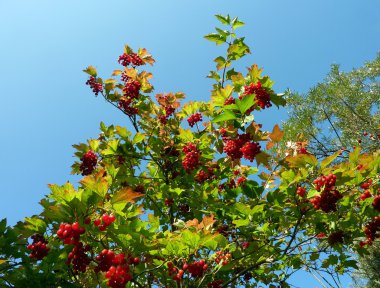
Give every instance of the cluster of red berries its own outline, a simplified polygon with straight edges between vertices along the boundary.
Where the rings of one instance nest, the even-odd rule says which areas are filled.
[[[188,123],[190,127],[192,127],[198,122],[202,121],[202,114],[198,112],[190,116],[187,120]]]
[[[68,258],[66,264],[68,265],[72,264],[74,272],[85,272],[87,267],[91,260],[89,256],[85,253],[90,251],[91,247],[88,245],[84,245],[80,240],[80,236],[85,233],[85,228],[81,227],[78,222],[75,222],[71,224],[65,223],[61,223],[59,229],[57,230],[57,234],[58,238],[62,239],[65,245],[74,245],[72,251],[68,254]]]
[[[373,182],[373,180],[371,179],[367,179],[369,180],[365,182],[360,185],[361,188],[364,189],[369,189]]]
[[[185,263],[183,267],[186,267],[186,269],[185,268],[181,269],[176,268],[172,262],[168,262],[167,264],[168,268],[169,276],[171,276],[173,280],[177,281],[179,284],[183,276],[184,272],[187,268],[186,263]]]
[[[365,199],[373,197],[372,196],[372,195],[369,190],[365,190],[360,196],[360,201],[364,201]]]
[[[174,203],[174,200],[171,198],[166,198],[165,200],[165,204],[167,207],[171,207]]]
[[[131,66],[139,66],[144,65],[144,63],[142,59],[136,54],[135,53],[131,53],[127,54],[128,53],[123,53],[125,54],[120,55],[118,60],[119,64],[120,64],[125,67],[131,64],[133,65]]]
[[[237,139],[229,139],[225,136],[225,141],[223,151],[233,160],[239,159],[243,157],[251,162],[253,161],[257,154],[261,153],[261,146],[256,142],[252,142],[250,141],[251,137],[249,134],[245,133],[245,134],[238,135]]]
[[[333,232],[328,236],[327,240],[330,245],[333,246],[337,244],[341,244],[343,243],[345,234],[344,233],[342,230],[338,230],[338,231]]]
[[[38,234],[35,234],[30,238],[34,241],[26,247],[28,248],[26,249],[31,250],[29,257],[38,260],[42,260],[48,253],[50,249],[47,247],[48,241],[42,235]]]
[[[100,231],[104,231],[106,230],[108,226],[110,226],[116,219],[115,215],[106,213],[104,213],[101,218],[95,219],[94,221],[94,225],[97,226]]]
[[[267,90],[266,88],[262,87],[262,85],[260,81],[259,81],[255,84],[253,83],[249,85],[244,86],[244,90],[243,95],[238,98],[242,99],[244,96],[248,95],[255,94],[255,97],[257,105],[261,107],[263,109],[271,107],[272,105],[270,101],[270,94]],[[254,109],[254,104],[252,107],[251,106],[247,112],[247,113],[251,113]]]
[[[102,92],[103,92],[103,85],[100,83],[96,82],[96,78],[92,76],[90,76],[90,78],[86,81],[86,85],[89,85],[93,92],[97,95]]]
[[[296,194],[302,198],[304,198],[306,194],[307,191],[306,190],[304,187],[298,187],[296,191]]]
[[[174,113],[175,109],[174,107],[170,106],[165,106],[164,109],[165,110],[165,114],[163,115],[158,116],[159,120],[160,120],[161,124],[165,125],[167,122],[169,117]]]
[[[92,151],[90,150],[84,154],[80,159],[82,162],[79,169],[80,169],[81,173],[83,176],[88,175],[90,175],[94,170],[97,164],[97,155]]]
[[[337,207],[336,206],[337,201],[342,198],[342,194],[335,189],[336,175],[332,174],[326,176],[322,176],[314,180],[313,184],[316,184],[316,190],[320,192],[323,186],[323,190],[319,196],[316,196],[312,199],[310,201],[315,209],[320,209],[324,212],[327,213],[332,211],[336,211]]]
[[[225,106],[235,104],[235,99],[231,96],[227,98],[224,103]]]
[[[202,258],[201,260],[193,261],[195,262],[188,264],[189,265],[185,266],[187,263],[185,263],[184,267],[185,268],[187,268],[188,272],[190,273],[192,277],[198,278],[203,276],[204,272],[208,269],[208,266]],[[186,269],[182,269],[185,270],[187,270]]]
[[[105,276],[108,280],[108,286],[114,288],[124,288],[127,283],[133,279],[132,275],[130,271],[130,265],[138,265],[140,262],[140,258],[131,256],[125,257],[124,253],[115,254],[115,252],[111,250],[104,249],[100,254],[95,257],[98,264],[93,270],[97,273],[101,272],[99,271],[105,272]]]
[[[250,246],[250,242],[246,241],[245,241],[241,243],[241,245],[244,250],[249,248]]]
[[[380,212],[380,195],[376,195],[374,198],[374,200],[372,204],[373,208],[378,211]]]
[[[239,177],[236,181],[236,186],[241,187],[239,186],[243,186],[246,182],[247,180],[248,179],[243,176]]]
[[[67,266],[68,265],[72,264],[74,272],[85,272],[87,268],[91,261],[91,258],[85,253],[90,251],[91,250],[91,246],[87,244],[88,245],[84,245],[82,244],[84,243],[80,242],[73,247],[72,251],[68,254],[68,258],[66,262]]]
[[[186,153],[184,159],[183,158],[182,164],[185,170],[189,173],[190,171],[195,169],[201,165],[200,160],[201,153],[198,149],[195,144],[194,144],[190,142],[188,144],[183,147],[182,152]]]
[[[215,174],[215,170],[220,168],[218,164],[215,164],[211,163],[211,164],[208,168],[207,166],[207,171],[203,170],[198,171],[198,172],[195,176],[195,180],[200,183],[203,183],[208,180],[216,178]]]
[[[138,109],[137,108],[133,106],[135,102],[139,97],[139,93],[141,86],[140,82],[136,80],[133,80],[129,79],[125,84],[124,88],[123,89],[123,97],[119,100],[118,105],[119,108],[123,110],[126,114],[130,115],[134,115],[138,113]]]
[[[376,216],[375,216],[373,221],[371,221],[366,225],[364,229],[364,233],[366,234],[367,239],[365,240],[360,242],[360,246],[362,247],[366,245],[371,245],[376,238],[380,238],[380,234],[378,233],[380,230],[380,217]]]
[[[59,229],[57,230],[57,234],[58,238],[62,239],[64,244],[68,245],[73,244],[71,245],[76,245],[78,244],[80,239],[80,235],[84,234],[85,232],[85,228],[81,227],[79,223],[75,222],[71,224],[65,223],[61,223]]]
[[[217,264],[221,263],[224,266],[228,264],[232,256],[230,253],[228,253],[221,251],[217,251],[215,254],[215,260],[214,260]]]

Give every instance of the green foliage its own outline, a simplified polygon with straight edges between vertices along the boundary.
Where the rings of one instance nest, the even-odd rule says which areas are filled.
[[[344,157],[348,152],[344,149],[360,145],[364,151],[372,151],[380,148],[380,87],[379,83],[380,71],[380,53],[377,58],[361,67],[348,72],[341,72],[338,65],[333,65],[329,74],[324,82],[319,83],[303,95],[296,93],[288,92],[286,96],[289,112],[289,119],[284,123],[283,127],[286,132],[283,143],[308,140],[308,150],[318,157],[325,157],[332,154],[341,149],[345,150],[340,157]]]
[[[373,180],[369,190],[375,195],[378,188],[380,158],[375,153],[364,153],[359,149],[353,150],[346,162],[336,164],[331,157],[319,160],[312,154],[302,154],[284,157],[275,151],[284,135],[277,124],[271,132],[263,131],[260,124],[255,122],[252,113],[263,109],[258,103],[263,94],[278,106],[284,105],[284,99],[272,90],[273,82],[255,64],[250,67],[245,76],[231,68],[235,61],[250,53],[243,39],[236,36],[235,29],[244,24],[236,18],[218,15],[217,20],[228,26],[228,30],[216,29],[218,37],[210,33],[206,38],[217,44],[226,44],[227,57],[217,56],[217,68],[209,74],[214,81],[210,102],[192,102],[182,105],[183,93],[156,94],[156,102],[150,95],[153,88],[149,81],[152,75],[137,68],[141,64],[152,64],[154,60],[145,49],[140,49],[136,55],[127,45],[122,56],[129,61],[122,70],[114,70],[113,78],[103,82],[90,67],[85,71],[95,78],[88,84],[130,120],[133,132],[124,127],[100,124],[101,133],[98,138],[74,145],[76,158],[72,172],[83,176],[76,189],[70,182],[63,185],[49,185],[51,193],[41,201],[43,212],[18,223],[15,227],[7,227],[4,220],[0,222],[0,287],[139,287],[278,287],[289,287],[288,278],[298,270],[323,271],[341,274],[355,266],[355,261],[350,258],[352,250],[363,253],[365,249],[358,244],[365,238],[361,228],[377,214],[371,199],[357,201],[362,190],[360,185],[369,179]],[[308,199],[315,199],[323,194],[313,181],[320,175],[337,175],[335,189],[342,194],[335,207],[327,212],[315,207]],[[262,84],[259,92],[244,93],[247,86]],[[108,262],[103,259],[110,249],[115,256]],[[330,238],[337,232],[344,235],[334,242]],[[297,191],[303,186],[307,193],[301,196]],[[113,275],[112,268],[119,269],[118,276]],[[41,257],[34,255],[36,251],[45,253]]]

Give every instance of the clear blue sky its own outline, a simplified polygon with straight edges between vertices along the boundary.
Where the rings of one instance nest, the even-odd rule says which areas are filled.
[[[0,0],[0,75],[1,89],[0,120],[2,124],[0,147],[1,162],[0,169],[1,188],[0,219],[6,217],[12,225],[27,216],[41,212],[38,202],[48,192],[47,183],[62,184],[68,180],[73,182],[79,179],[70,175],[73,150],[71,145],[98,135],[99,121],[126,125],[126,118],[100,98],[95,98],[85,84],[86,76],[81,70],[90,64],[96,66],[101,75],[108,77],[117,64],[117,58],[126,42],[134,48],[145,47],[156,57],[157,63],[152,69],[156,92],[184,91],[189,100],[208,100],[211,81],[204,78],[213,67],[212,58],[223,54],[223,49],[203,40],[202,36],[212,31],[217,24],[213,14],[229,14],[240,18],[248,24],[239,31],[245,36],[253,52],[246,65],[256,63],[275,80],[275,91],[280,92],[287,88],[298,91],[306,91],[314,84],[323,79],[332,63],[340,63],[345,71],[374,58],[380,47],[380,1],[329,0],[309,1],[302,0],[276,1],[272,0],[260,1],[255,0],[237,1],[224,0],[162,1],[152,0],[140,1],[36,0],[32,1]],[[268,127],[286,118],[285,109],[279,112],[274,109],[259,118]],[[320,287],[309,275],[308,278],[295,278],[294,284],[299,287]]]

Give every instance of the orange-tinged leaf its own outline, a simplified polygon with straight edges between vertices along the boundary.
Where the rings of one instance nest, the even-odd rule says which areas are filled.
[[[197,228],[199,224],[199,223],[198,219],[194,218],[195,219],[189,220],[187,221],[186,224],[187,227],[193,227]]]
[[[277,124],[273,127],[273,130],[271,134],[269,134],[269,138],[274,142],[278,142],[283,138],[284,132],[282,131],[281,130]]]
[[[263,69],[261,68],[259,69],[257,65],[258,64],[255,64],[253,65],[249,68],[248,69],[249,72],[248,75],[250,78],[252,82],[256,83],[258,79],[259,79]]]
[[[285,159],[290,165],[290,167],[303,167],[307,164],[309,164],[315,167],[316,166],[318,165],[318,161],[314,155],[308,154],[299,154],[295,156],[289,156]]]
[[[211,216],[204,216],[204,217],[199,227],[202,229],[207,230],[209,230],[213,225],[216,221],[214,217],[214,215],[209,215]]]
[[[120,70],[114,70],[112,74],[112,76],[117,76],[122,74],[122,71]]]
[[[135,199],[143,196],[143,194],[133,191],[134,190],[129,187],[125,187],[127,188],[124,188],[115,193],[112,198],[111,201],[113,204],[120,202],[133,203],[135,203]]]
[[[266,145],[266,149],[269,150],[272,148],[273,148],[274,144],[274,142],[270,141],[268,141]]]
[[[0,259],[0,265],[7,262],[9,261],[5,259]]]
[[[85,177],[81,180],[79,182],[86,188],[91,190],[95,192],[102,197],[104,197],[108,191],[109,184],[107,178],[109,177],[105,176],[104,177],[105,171],[101,170],[96,173],[97,174],[92,174]]]
[[[149,63],[147,64],[153,65],[153,64],[155,61],[149,53],[145,48],[140,48],[137,53],[140,58],[145,62],[143,63]]]

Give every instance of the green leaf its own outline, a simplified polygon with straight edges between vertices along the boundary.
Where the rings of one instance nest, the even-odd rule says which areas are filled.
[[[229,110],[226,111],[224,111],[224,113],[219,115],[214,118],[211,122],[215,123],[220,122],[231,120],[237,119],[236,114]]]
[[[332,155],[331,155],[327,157],[323,160],[322,160],[320,165],[321,167],[321,169],[323,169],[333,162],[342,152],[342,150],[340,150],[338,151]]]
[[[104,171],[100,171],[94,175],[89,175],[85,177],[80,181],[79,181],[84,187],[93,191],[99,195],[99,196],[103,197],[107,194],[109,185],[108,180],[106,180],[110,177],[103,177],[103,175]]]
[[[221,35],[217,33],[211,33],[206,35],[205,34],[204,38],[212,42],[216,43],[216,45],[220,45],[226,42],[226,37]]]
[[[235,102],[238,107],[240,112],[243,114],[245,114],[245,112],[255,104],[255,96],[253,95],[246,95],[242,100],[236,99]]]
[[[215,79],[216,81],[220,81],[221,79],[220,75],[215,71],[210,71],[209,76],[208,74],[207,78]]]
[[[239,18],[235,17],[232,21],[232,28],[235,29],[236,29],[245,25],[245,23],[237,19]]]
[[[134,137],[133,140],[133,144],[135,144],[139,143],[143,141],[145,137],[145,134],[144,134],[137,132]]]
[[[241,219],[233,220],[232,224],[233,223],[236,227],[246,226],[250,224],[250,220],[247,218],[245,219]]]
[[[97,72],[95,67],[91,66],[88,66],[87,68],[82,71],[90,75],[91,76],[95,77],[97,76]]]
[[[183,243],[194,249],[197,249],[199,245],[200,241],[200,236],[196,233],[194,233],[188,230],[184,230],[186,231],[183,231],[182,236]]]
[[[230,17],[229,15],[225,16],[218,14],[216,15],[215,16],[219,22],[223,23],[221,24],[229,25],[231,20],[230,21]]]
[[[216,67],[217,70],[220,70],[225,67],[229,67],[230,63],[231,62],[227,62],[225,58],[221,56],[220,56],[216,58],[215,57],[214,62],[217,64]]]

